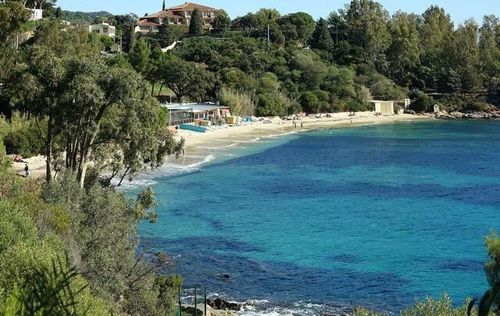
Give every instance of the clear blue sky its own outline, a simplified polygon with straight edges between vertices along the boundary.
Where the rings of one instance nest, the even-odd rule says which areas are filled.
[[[276,8],[283,14],[293,12],[304,11],[316,18],[328,16],[329,12],[342,8],[349,0],[309,0],[305,1],[291,0],[197,0],[193,2],[224,9],[230,14],[232,18],[256,11],[261,8]],[[480,23],[484,15],[491,14],[500,15],[500,0],[379,0],[390,13],[400,10],[407,12],[422,13],[431,5],[435,4],[445,8],[457,25],[469,18],[473,18]],[[58,0],[58,5],[66,10],[79,11],[108,11],[114,14],[136,13],[141,17],[145,13],[152,13],[161,10],[162,0]],[[181,4],[185,0],[166,0],[167,7]]]

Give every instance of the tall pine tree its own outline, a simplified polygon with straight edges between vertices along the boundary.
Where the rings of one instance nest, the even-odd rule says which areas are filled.
[[[312,48],[317,49],[323,50],[331,52],[334,48],[334,42],[332,38],[326,21],[322,18],[320,18],[317,23],[316,28],[313,34],[311,39],[310,44]]]

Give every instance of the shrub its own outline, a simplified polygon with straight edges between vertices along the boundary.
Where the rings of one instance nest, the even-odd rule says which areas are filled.
[[[44,153],[44,141],[40,138],[37,124],[34,120],[25,118],[18,113],[15,113],[8,124],[4,119],[0,124],[5,134],[3,137],[7,154],[19,154],[23,156],[28,157]],[[40,128],[43,129],[45,122],[41,122]]]
[[[426,94],[420,91],[413,93],[409,96],[411,97],[412,101],[410,105],[410,109],[416,112],[427,112],[431,111],[435,103],[434,99],[430,97]]]
[[[255,114],[256,103],[255,96],[249,93],[242,91],[238,91],[234,89],[223,87],[220,92],[220,99],[223,105],[229,106],[232,114],[242,116],[251,116]]]
[[[478,101],[471,101],[473,100],[466,102],[466,106],[465,110],[470,111],[476,112],[477,111],[488,111],[493,109],[494,107],[491,105],[487,103]]]

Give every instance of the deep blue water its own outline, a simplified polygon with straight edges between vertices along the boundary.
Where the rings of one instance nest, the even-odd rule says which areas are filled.
[[[484,236],[493,230],[500,230],[500,122],[425,122],[318,131],[292,135],[247,147],[217,153],[220,157],[236,151],[238,156],[213,163],[193,173],[172,177],[159,178],[153,187],[159,197],[159,224],[141,226],[141,245],[146,250],[167,252],[176,260],[172,271],[183,274],[187,286],[198,284],[209,290],[237,300],[268,299],[272,305],[293,306],[297,302],[368,306],[388,311],[395,311],[429,295],[438,296],[446,292],[460,305],[467,296],[478,296],[488,287],[482,270],[485,257]]]

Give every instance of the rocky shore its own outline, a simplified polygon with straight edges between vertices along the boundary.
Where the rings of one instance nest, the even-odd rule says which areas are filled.
[[[494,110],[490,111],[459,112],[457,111],[452,112],[440,111],[440,112],[425,114],[431,117],[433,117],[437,119],[452,120],[466,119],[473,120],[500,120],[500,110]]]

